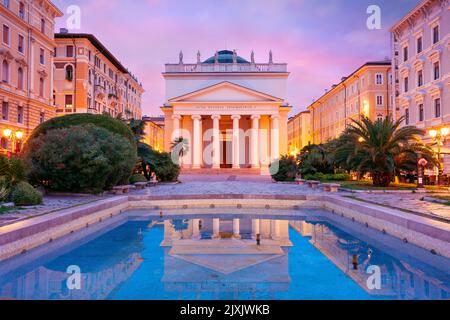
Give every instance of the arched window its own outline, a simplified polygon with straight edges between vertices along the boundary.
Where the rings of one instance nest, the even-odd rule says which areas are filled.
[[[72,65],[68,65],[67,67],[66,65],[66,80],[71,81],[73,80],[73,67]]]
[[[6,138],[2,137],[0,142],[2,150],[3,149],[8,149],[8,140]]]
[[[24,85],[23,70],[20,66],[18,69],[18,86],[17,86],[19,90],[23,90],[24,89]]]
[[[42,97],[44,97],[44,78],[40,78],[39,81],[39,95]]]
[[[5,59],[2,64],[2,81],[6,83],[9,83],[9,64]]]

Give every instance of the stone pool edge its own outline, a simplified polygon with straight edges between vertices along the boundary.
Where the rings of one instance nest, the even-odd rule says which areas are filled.
[[[339,196],[329,195],[301,195],[295,196],[273,195],[221,194],[223,195],[183,195],[174,197],[168,196],[134,195],[114,197],[67,209],[0,227],[0,261],[20,254],[39,246],[107,219],[121,214],[125,211],[135,209],[152,209],[150,210],[201,208],[244,208],[282,209],[317,208],[326,209],[332,213],[391,235],[450,259],[450,224],[433,220],[429,218],[417,216],[400,211]]]

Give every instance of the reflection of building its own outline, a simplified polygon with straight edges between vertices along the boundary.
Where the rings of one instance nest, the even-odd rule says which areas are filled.
[[[297,155],[304,147],[308,146],[311,142],[310,121],[310,111],[304,111],[289,119],[288,124],[288,150],[291,155]]]
[[[302,221],[291,222],[291,226],[303,236],[311,237],[310,243],[315,247],[341,270],[350,277],[362,288],[371,295],[382,296],[388,296],[399,299],[447,299],[450,295],[450,288],[444,283],[448,282],[444,279],[440,280],[426,275],[425,271],[416,269],[405,261],[398,260],[357,239],[337,229],[331,228],[324,224],[312,224]],[[381,290],[370,290],[367,286],[367,281],[370,275],[366,273],[367,268],[372,265],[380,267],[381,273]],[[358,270],[353,270],[352,259],[354,254],[358,256]]]
[[[55,50],[54,66],[55,78],[54,84],[55,90],[55,104],[58,115],[77,113],[91,113],[98,114],[107,113],[114,117],[121,113],[124,119],[141,119],[141,96],[144,91],[141,84],[93,34],[73,34],[63,30],[55,35],[57,46]]]
[[[53,50],[55,46],[53,30],[56,17],[62,16],[62,12],[47,0],[41,1],[3,1],[0,5],[0,26],[2,30],[0,49],[0,89],[1,111],[0,125],[1,147],[2,151],[19,151],[22,142],[34,128],[45,120],[54,116],[54,109],[52,105],[52,89],[53,85],[52,64]],[[9,137],[2,136],[5,129],[11,130]],[[20,139],[21,133],[18,138],[16,132],[20,132],[24,135]]]
[[[144,142],[149,145],[154,149],[158,151],[164,151],[164,117],[143,117],[142,119],[146,124],[145,129]]]
[[[178,220],[164,221],[164,239],[161,245],[166,247],[163,282],[167,291],[184,292],[195,292],[200,295],[204,292],[215,292],[219,294],[225,292],[232,294],[231,298],[238,298],[240,294],[261,292],[274,293],[288,290],[290,279],[288,268],[288,247],[292,246],[288,231],[289,221],[254,219],[209,219]],[[261,240],[260,246],[255,243],[258,236]]]
[[[286,101],[286,82],[289,75],[286,64],[273,62],[271,53],[268,63],[255,63],[253,53],[250,62],[238,56],[236,52],[224,50],[217,53],[202,63],[198,52],[197,63],[185,64],[181,53],[177,64],[167,64],[164,75],[166,86],[166,102],[162,108],[165,115],[165,150],[169,152],[171,143],[177,137],[183,136],[189,144],[189,151],[182,160],[183,167],[198,169],[202,167],[219,169],[232,167],[236,169],[252,167],[257,169],[268,166],[271,160],[287,153],[287,117],[291,108]]]
[[[347,77],[344,77],[339,84],[335,85],[321,97],[311,104],[308,108],[310,112],[311,122],[311,143],[316,144],[321,144],[338,137],[351,122],[352,119],[359,119],[360,115],[366,116],[373,120],[386,117],[389,113],[392,107],[392,103],[390,95],[390,75],[391,61],[382,61],[380,62],[368,62]]]
[[[62,270],[53,270],[49,268],[41,267],[25,274],[14,281],[0,286],[0,297],[13,297],[19,300],[46,300],[50,299],[61,300],[103,300],[108,298],[109,294],[115,290],[118,286],[129,278],[140,265],[142,261],[138,253],[133,253],[128,257],[109,268],[81,274],[81,290],[68,290],[67,281],[69,274]]]
[[[449,50],[450,32],[450,11],[448,7],[448,1],[438,0],[424,0],[391,28],[393,46],[392,51],[393,60],[391,67],[397,71],[393,74],[396,85],[395,91],[396,95],[394,113],[395,117],[406,116],[405,124],[413,125],[426,130],[439,129],[445,126],[450,128],[450,96],[449,92],[450,76],[450,54]],[[444,173],[450,173],[450,138],[442,150],[445,154],[444,159]],[[427,134],[426,141],[431,143],[431,137]]]

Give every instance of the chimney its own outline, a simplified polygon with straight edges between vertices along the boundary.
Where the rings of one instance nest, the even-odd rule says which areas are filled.
[[[60,33],[63,34],[68,34],[69,32],[67,28],[60,28]]]

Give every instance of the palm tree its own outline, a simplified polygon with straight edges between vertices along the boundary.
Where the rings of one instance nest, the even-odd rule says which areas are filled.
[[[434,165],[436,162],[433,151],[421,142],[420,136],[424,135],[423,131],[413,126],[400,127],[404,117],[394,122],[389,116],[383,120],[372,121],[366,117],[362,117],[360,121],[354,120],[339,138],[337,144],[335,156],[336,163],[343,167],[350,168],[362,174],[369,173],[372,178],[374,186],[385,187],[389,186],[394,176],[403,170],[410,171],[414,171],[417,167],[417,155],[419,153],[429,161],[430,165]]]
[[[171,148],[172,152],[178,152],[178,157],[181,158],[189,151],[188,141],[182,137],[177,137],[179,138],[175,138],[173,142],[171,144]]]

